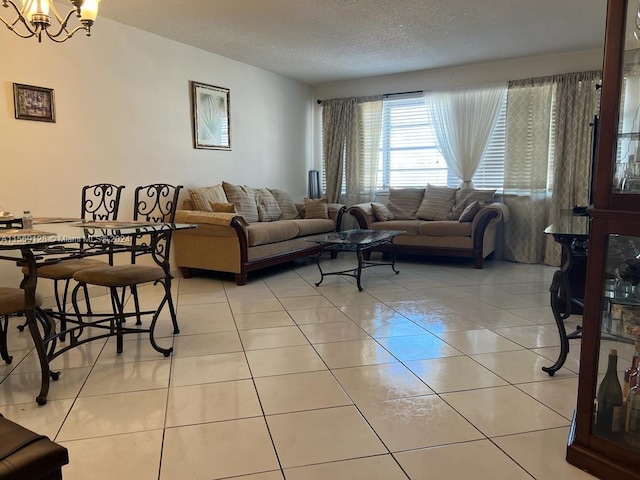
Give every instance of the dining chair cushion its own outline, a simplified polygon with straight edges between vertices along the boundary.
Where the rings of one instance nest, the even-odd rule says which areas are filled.
[[[134,264],[132,265],[123,265],[89,268],[78,271],[72,277],[77,281],[83,283],[107,287],[122,287],[151,282],[165,278],[165,273],[163,269],[157,266],[151,266]]]
[[[79,259],[75,259],[63,260],[57,263],[46,265],[38,266],[37,271],[37,277],[44,278],[55,280],[62,280],[72,278],[74,273],[83,269],[110,265],[104,261],[92,258],[81,258]],[[22,273],[28,275],[29,271],[27,266],[22,267]]]
[[[0,315],[8,315],[25,311],[26,306],[25,303],[25,292],[23,289],[17,288],[0,287]],[[40,294],[36,293],[36,302],[35,306],[37,307],[41,306],[43,302],[43,298]]]

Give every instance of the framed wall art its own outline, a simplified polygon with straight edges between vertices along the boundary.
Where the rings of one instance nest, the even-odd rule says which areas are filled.
[[[50,122],[55,122],[54,89],[14,83],[13,82],[15,118],[17,119]]]
[[[191,81],[193,122],[194,149],[202,149],[231,150],[230,133],[230,90],[228,89]]]

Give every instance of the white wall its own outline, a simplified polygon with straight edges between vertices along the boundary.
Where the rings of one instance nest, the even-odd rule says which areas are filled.
[[[315,114],[314,131],[314,164],[316,169],[320,169],[322,164],[321,151],[321,106],[316,103],[314,99],[324,99],[387,94],[404,92],[453,89],[460,87],[544,76],[581,71],[597,70],[602,68],[602,49],[516,59],[504,61],[414,72],[318,85],[313,88]]]
[[[86,184],[109,182],[125,185],[121,218],[130,218],[135,186],[158,182],[181,184],[187,187],[212,185],[223,180],[259,187],[277,187],[288,191],[298,200],[306,194],[307,173],[312,163],[312,107],[310,86],[266,71],[144,32],[100,17],[89,39],[82,33],[63,44],[54,44],[46,38],[40,45],[35,39],[21,39],[4,28],[0,34],[0,204],[10,211],[19,213],[28,208],[36,216],[79,216],[81,187]],[[193,148],[190,106],[190,79],[230,89],[232,151],[197,150]],[[54,88],[57,123],[15,120],[12,87],[13,82]],[[0,262],[0,286],[15,275],[7,273],[7,262]]]

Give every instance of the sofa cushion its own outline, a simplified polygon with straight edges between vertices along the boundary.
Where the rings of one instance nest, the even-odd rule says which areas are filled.
[[[425,193],[424,189],[412,188],[406,188],[404,189],[390,189],[389,198],[387,206],[397,220],[417,219],[416,213],[420,206]]]
[[[395,230],[406,231],[405,235],[415,236],[419,234],[418,229],[419,224],[424,222],[417,220],[393,220],[385,222],[375,222],[371,224],[371,229],[376,230]]]
[[[455,221],[445,220],[443,221],[428,221],[420,222],[418,229],[419,235],[442,237],[448,236],[453,237],[464,237],[471,236],[472,230],[472,224],[469,222],[460,223]]]
[[[247,227],[248,241],[249,247],[268,244],[288,240],[298,236],[299,229],[297,224],[293,221],[278,221],[276,222],[260,222],[251,224]]]
[[[204,211],[212,211],[210,208],[210,202],[227,203],[227,198],[222,184],[217,184],[217,185],[195,189],[188,189],[189,195],[195,210]]]
[[[375,203],[374,201],[371,205],[373,212],[375,216],[378,221],[385,221],[394,220],[395,216],[384,204],[380,203]]]
[[[474,218],[477,214],[482,208],[482,207],[478,201],[474,201],[468,205],[461,214],[458,220],[460,222],[472,222]]]
[[[473,202],[478,201],[481,207],[485,206],[492,203],[496,190],[481,190],[468,188],[457,190],[456,195],[455,205],[451,212],[449,218],[453,220],[458,220],[460,216],[467,206]]]
[[[281,220],[285,220],[301,218],[292,197],[288,193],[278,189],[269,189],[276,201],[282,213]]]
[[[233,203],[213,202],[209,202],[210,210],[211,212],[232,213],[236,213],[235,206]]]
[[[269,190],[266,188],[261,188],[259,189],[254,189],[254,194],[260,222],[266,222],[277,221],[282,217],[282,213],[276,200]]]
[[[455,196],[457,189],[428,184],[425,194],[417,213],[417,218],[428,220],[447,220],[454,206],[455,200]]]
[[[290,220],[296,223],[298,227],[298,237],[333,232],[335,228],[335,224],[333,220],[327,219],[308,219],[304,219]]]
[[[304,215],[304,219],[328,219],[328,202],[327,198],[315,199],[309,199],[305,198]]]
[[[222,182],[223,187],[228,201],[229,202],[234,204],[237,213],[250,223],[259,221],[258,211],[253,190],[251,187],[231,184],[226,182]]]

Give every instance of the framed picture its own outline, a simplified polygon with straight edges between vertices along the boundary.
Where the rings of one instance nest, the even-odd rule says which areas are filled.
[[[229,89],[214,86],[196,82],[192,82],[192,102],[193,120],[194,148],[201,149],[231,150],[230,135],[230,93]]]
[[[13,83],[15,118],[18,119],[51,122],[55,122],[54,89]]]

